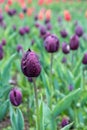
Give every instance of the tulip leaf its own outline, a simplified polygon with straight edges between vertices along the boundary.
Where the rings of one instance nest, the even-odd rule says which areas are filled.
[[[72,102],[72,101],[76,100],[76,96],[78,98],[81,91],[81,89],[79,88],[76,90],[75,90],[66,96],[60,101],[59,101],[52,112],[53,116],[56,117],[64,110],[68,108]]]

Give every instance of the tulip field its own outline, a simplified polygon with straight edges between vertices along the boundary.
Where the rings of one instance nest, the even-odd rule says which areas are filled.
[[[0,130],[87,130],[87,0],[0,0]]]

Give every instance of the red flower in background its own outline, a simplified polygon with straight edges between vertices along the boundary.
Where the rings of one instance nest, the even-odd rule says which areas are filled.
[[[43,5],[44,4],[44,0],[38,0],[38,5]]]
[[[8,12],[9,10],[9,5],[7,3],[5,6],[5,11]]]
[[[27,11],[27,15],[30,16],[31,16],[34,10],[33,6],[32,8],[28,8]]]
[[[45,14],[47,20],[48,18],[50,20],[51,19],[51,15],[52,13],[50,9],[48,9]]]
[[[32,0],[28,0],[28,3],[31,4],[32,2]]]
[[[13,1],[12,0],[8,0],[7,4],[9,5],[9,6],[13,4]]]
[[[20,19],[24,19],[24,14],[21,12],[19,15]]]
[[[4,0],[0,0],[0,4],[4,3]]]
[[[67,10],[65,10],[64,13],[64,17],[66,21],[71,21],[71,15],[69,11]]]

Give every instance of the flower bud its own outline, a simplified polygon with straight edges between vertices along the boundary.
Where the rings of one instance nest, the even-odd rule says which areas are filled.
[[[44,26],[40,26],[40,35],[45,35],[46,33],[46,28]]]
[[[87,53],[85,53],[82,60],[82,63],[86,65],[87,63]]]
[[[59,40],[56,35],[52,34],[47,37],[46,38],[44,42],[44,46],[46,50],[46,51],[50,53],[57,52],[59,48]]]
[[[70,51],[70,46],[64,42],[62,45],[62,50],[64,54],[68,54]]]
[[[30,32],[30,28],[27,26],[24,27],[25,33],[29,33]]]
[[[61,127],[63,127],[69,124],[69,118],[68,117],[64,117],[62,120],[61,125]]]
[[[66,38],[68,34],[66,30],[62,30],[60,33],[62,38]]]
[[[61,62],[64,63],[68,62],[67,61],[66,57],[63,57]]]
[[[23,50],[23,49],[22,45],[18,44],[16,49],[18,53],[22,50]]]
[[[73,35],[70,40],[70,49],[73,50],[77,50],[79,46],[79,39],[77,35]]]
[[[19,31],[19,33],[22,37],[25,33],[25,32],[24,28],[20,28]]]
[[[6,45],[6,40],[4,39],[3,38],[1,43],[3,47],[4,46]]]
[[[17,106],[19,106],[21,104],[22,100],[22,95],[21,91],[17,88],[13,88],[10,92],[9,97],[12,104],[12,105]]]
[[[0,45],[0,60],[2,60],[3,59],[4,53],[2,45]]]
[[[25,76],[30,77],[38,77],[39,76],[41,71],[41,67],[38,57],[35,52],[34,52],[29,49],[24,55],[21,62],[21,66],[22,72],[23,72]]]
[[[76,35],[79,37],[81,37],[83,34],[83,28],[81,26],[77,26],[75,30]]]

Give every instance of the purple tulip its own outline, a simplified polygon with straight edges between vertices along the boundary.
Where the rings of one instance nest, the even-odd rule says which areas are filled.
[[[17,88],[13,88],[10,92],[9,97],[12,104],[12,105],[17,106],[19,106],[22,102],[22,95],[21,91]]]

